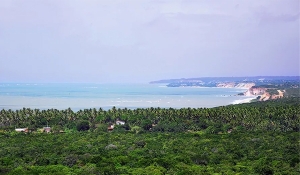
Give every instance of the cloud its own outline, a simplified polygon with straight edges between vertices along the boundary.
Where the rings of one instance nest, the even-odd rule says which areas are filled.
[[[296,14],[292,15],[294,14],[284,14],[276,15],[268,13],[260,13],[262,14],[258,14],[258,15],[260,19],[260,23],[279,23],[283,22],[283,23],[299,21],[299,17],[300,13]]]
[[[164,78],[211,76],[257,75],[262,74],[269,75],[280,74],[291,75],[298,71],[299,67],[295,63],[299,58],[299,28],[299,1],[290,0],[284,1],[277,0],[267,1],[241,1],[237,0],[221,1],[176,0],[172,1],[134,1],[112,0],[102,1],[90,0],[84,1],[78,0],[46,1],[11,1],[3,0],[0,5],[0,61],[6,63],[0,65],[0,81],[36,80],[53,81],[96,81],[105,82],[128,81],[148,81]],[[262,69],[260,65],[266,65],[273,64]],[[276,71],[271,67],[277,67]]]

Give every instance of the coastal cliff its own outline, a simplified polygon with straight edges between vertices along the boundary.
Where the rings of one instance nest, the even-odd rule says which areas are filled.
[[[230,82],[228,83],[220,83],[216,84],[216,87],[232,88],[241,88],[248,89],[256,85],[254,84],[256,83],[238,83]]]
[[[258,100],[260,101],[264,101],[272,99],[282,98],[284,96],[285,92],[285,90],[276,90],[275,89],[276,93],[273,92],[271,95],[269,91],[273,89],[271,88],[255,87],[251,87],[251,88],[247,90],[244,94],[246,96],[259,96]]]
[[[252,87],[248,89],[244,94],[245,96],[249,96],[262,95],[265,93],[266,93],[267,88],[256,87]]]
[[[247,96],[252,98],[252,101],[265,101],[273,99],[281,98],[286,97],[298,97],[300,96],[299,92],[300,76],[255,76],[253,77],[207,77],[191,78],[169,79],[149,82],[152,84],[159,83],[164,83],[168,87],[209,87],[232,88],[236,88],[245,89],[245,91],[236,95],[243,96]]]

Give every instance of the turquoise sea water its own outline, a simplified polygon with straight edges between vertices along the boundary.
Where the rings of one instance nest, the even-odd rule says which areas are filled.
[[[193,108],[206,107],[212,107],[226,105],[243,101],[248,97],[234,96],[237,94],[245,91],[245,89],[229,88],[210,88],[188,87],[166,87],[165,85],[157,84],[40,84],[2,83],[0,86],[0,109],[10,109],[33,108],[46,109],[50,108],[65,109],[69,107],[76,111],[76,110],[89,108],[98,108],[109,109],[114,106],[118,108],[147,108],[145,107],[178,108],[189,107]]]

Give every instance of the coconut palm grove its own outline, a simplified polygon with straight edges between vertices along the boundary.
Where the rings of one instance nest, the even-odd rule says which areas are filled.
[[[212,108],[152,108],[122,109],[114,107],[108,110],[98,109],[86,109],[75,112],[70,108],[63,110],[50,109],[44,110],[24,108],[19,110],[0,110],[0,174],[120,174],[296,174],[300,173],[299,165],[300,160],[299,155],[300,104],[299,97],[286,98],[242,104],[223,106]],[[21,132],[17,132],[17,128],[26,128]]]

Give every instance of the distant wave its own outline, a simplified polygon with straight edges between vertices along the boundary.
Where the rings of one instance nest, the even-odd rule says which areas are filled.
[[[155,100],[151,101],[151,100],[146,101],[140,100],[121,100],[123,101],[119,100],[117,101],[112,101],[110,102],[123,103],[141,103],[145,102],[150,103],[159,103],[160,101],[159,100]]]
[[[216,97],[230,97],[232,95],[216,95]]]
[[[194,108],[203,107],[213,107],[225,105],[249,102],[253,97],[244,97],[236,96],[237,92],[234,91],[237,89],[223,88],[197,87],[185,88],[166,88],[165,84],[153,85],[136,84],[128,86],[121,85],[97,84],[37,84],[37,87],[32,84],[28,87],[27,83],[12,84],[2,83],[0,86],[0,110],[4,108],[7,109],[13,108],[14,109],[26,107],[37,108],[53,108],[64,109],[69,107],[77,109],[82,109],[94,107],[103,107],[120,106],[129,108],[136,107],[162,107],[167,108],[172,107],[177,108],[190,107]]]

